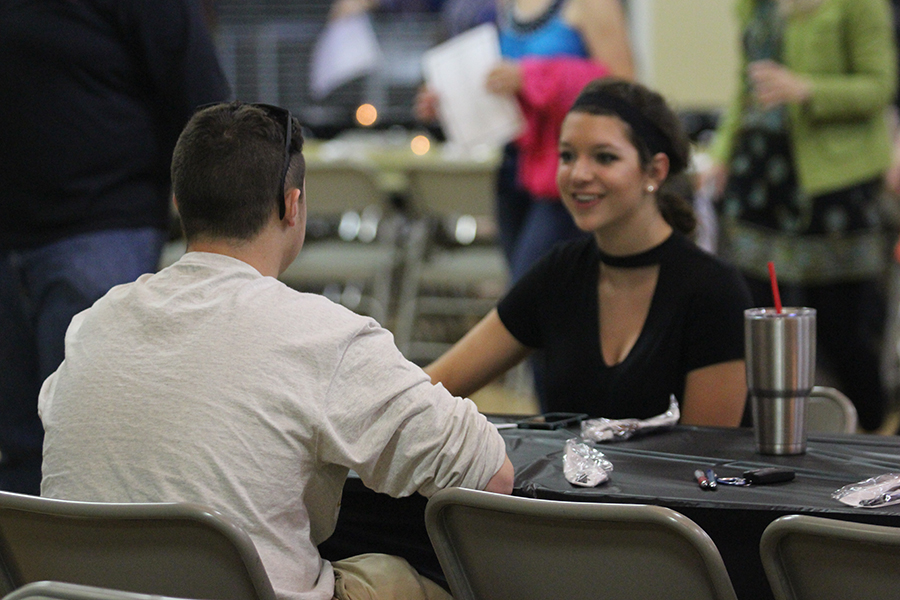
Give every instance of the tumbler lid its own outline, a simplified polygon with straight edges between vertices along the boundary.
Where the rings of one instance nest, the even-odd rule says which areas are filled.
[[[783,307],[779,313],[775,307],[757,307],[744,310],[745,319],[759,319],[780,318],[813,317],[816,315],[816,309],[808,307]]]

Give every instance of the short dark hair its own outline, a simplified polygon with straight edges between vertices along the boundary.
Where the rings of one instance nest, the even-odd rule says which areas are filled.
[[[210,106],[195,113],[182,132],[174,150],[171,171],[173,188],[185,236],[189,241],[201,237],[249,240],[259,233],[279,207],[278,199],[290,188],[302,188],[305,172],[305,163],[302,153],[303,139],[300,124],[295,118],[291,118],[290,164],[284,184],[284,190],[279,190],[284,162],[286,118],[280,123],[267,111],[251,104],[233,102]]]
[[[660,94],[634,82],[610,78],[601,78],[588,83],[582,90],[569,112],[580,112],[596,115],[610,115],[619,117],[628,127],[629,139],[637,150],[642,167],[647,168],[656,151],[663,151],[669,157],[669,173],[657,196],[658,206],[664,218],[672,227],[686,234],[692,233],[696,227],[697,221],[692,207],[682,194],[685,187],[684,173],[689,165],[691,149],[689,138],[681,121]]]

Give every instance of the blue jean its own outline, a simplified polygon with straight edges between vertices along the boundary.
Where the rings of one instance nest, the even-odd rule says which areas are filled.
[[[55,371],[64,358],[64,335],[73,316],[89,307],[115,285],[132,281],[142,274],[155,271],[161,249],[166,237],[165,232],[152,228],[101,231],[78,235],[35,248],[19,250],[0,250],[0,454],[0,490],[39,493],[43,429],[37,414],[37,398],[42,382]]]
[[[505,151],[498,175],[496,208],[500,243],[510,268],[511,284],[519,280],[536,261],[558,242],[589,234],[579,230],[561,201],[536,200],[517,184],[517,159],[514,147],[508,146]]]

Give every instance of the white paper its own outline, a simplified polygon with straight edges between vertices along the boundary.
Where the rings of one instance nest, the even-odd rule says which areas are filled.
[[[381,59],[381,53],[370,17],[366,12],[337,19],[328,23],[316,43],[313,53],[310,74],[310,88],[312,99],[321,100],[338,87],[358,77],[370,73],[376,69]]]
[[[514,98],[488,92],[485,83],[488,73],[501,60],[498,33],[494,24],[482,24],[427,51],[423,56],[423,68],[426,85],[437,94],[439,104],[438,109],[442,126],[449,141],[470,148],[480,145],[500,146],[513,139],[519,132],[523,123],[522,115]]]

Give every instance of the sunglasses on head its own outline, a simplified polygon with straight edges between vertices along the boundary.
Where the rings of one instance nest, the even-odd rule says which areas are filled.
[[[286,181],[286,177],[290,162],[290,150],[292,138],[292,116],[289,110],[277,106],[261,103],[249,103],[249,105],[260,109],[267,113],[274,121],[283,123],[285,128],[285,136],[284,155],[277,201],[279,208],[279,219],[284,219],[286,212],[286,208],[284,196],[284,189]]]

